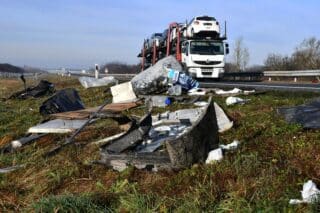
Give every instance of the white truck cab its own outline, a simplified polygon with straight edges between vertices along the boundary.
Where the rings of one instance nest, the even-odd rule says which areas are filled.
[[[181,51],[181,61],[184,68],[191,76],[198,78],[219,78],[223,76],[225,64],[225,55],[229,53],[229,49],[228,44],[220,40],[186,40],[182,42]]]

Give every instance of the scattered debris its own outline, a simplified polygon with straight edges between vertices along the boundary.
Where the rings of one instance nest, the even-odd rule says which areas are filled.
[[[233,127],[233,122],[231,121],[230,120],[221,107],[216,103],[214,103],[215,111],[217,119],[218,127],[219,127],[219,131],[220,133],[224,132],[228,130]]]
[[[192,96],[194,95],[198,96],[202,96],[206,94],[207,92],[205,89],[201,88],[192,88],[194,89],[190,89],[188,92],[188,95]]]
[[[208,105],[208,103],[204,101],[198,101],[194,103],[195,106],[202,107]]]
[[[237,149],[237,148],[239,145],[240,144],[238,140],[234,140],[232,143],[225,145],[222,144],[218,146],[220,147],[220,148],[224,150],[233,150]]]
[[[249,95],[254,93],[257,91],[253,90],[242,90],[238,88],[235,88],[231,90],[223,90],[221,89],[215,90],[215,93],[218,95],[227,96],[239,94]]]
[[[169,97],[165,96],[151,96],[150,99],[151,99],[151,103],[152,107],[165,107],[171,104],[172,102],[172,101]]]
[[[244,99],[237,97],[229,97],[226,99],[226,103],[229,107],[229,105],[239,104],[243,104],[249,101],[251,99]]]
[[[121,132],[121,133],[105,138],[102,139],[92,143],[93,144],[100,146],[104,146],[105,145],[111,141],[115,140],[124,135],[126,132]]]
[[[237,88],[234,88],[234,89],[226,91],[227,90],[224,90],[220,89],[215,91],[216,94],[219,95],[229,95],[238,94],[242,92],[243,91]]]
[[[26,165],[17,165],[13,166],[4,168],[0,168],[0,174],[10,173],[11,172],[24,167]]]
[[[134,108],[140,105],[140,102],[132,102],[130,103],[111,103],[106,105],[101,111],[97,117],[104,118],[104,117],[111,118],[120,118],[124,116],[119,112]],[[95,107],[91,108],[85,108],[87,109],[73,111],[51,114],[50,117],[64,119],[86,119],[88,118],[95,112],[100,108],[98,107]]]
[[[125,103],[137,101],[137,98],[133,90],[131,82],[127,82],[125,83],[119,84],[115,86],[111,87],[111,91],[113,98],[113,103]]]
[[[306,129],[319,129],[320,127],[320,98],[314,99],[311,103],[293,107],[286,107],[278,108],[277,111],[280,114],[284,116],[285,120],[289,123],[296,123],[300,124]]]
[[[53,96],[46,100],[40,107],[40,114],[44,116],[45,116],[56,113],[65,112],[84,109],[85,108],[77,91],[74,89],[68,88],[70,89],[65,89],[58,92]]]
[[[182,93],[182,89],[181,85],[173,85],[175,86],[171,86],[168,90],[168,92],[167,90],[168,95],[175,96],[180,96]]]
[[[234,150],[239,146],[239,142],[238,140],[234,140],[232,143],[225,145],[222,144],[218,146],[220,147],[209,152],[206,162],[206,164],[209,164],[215,161],[219,161],[223,159],[223,152],[224,150],[231,151],[229,150]]]
[[[74,138],[88,125],[94,121],[98,116],[99,114],[102,110],[108,103],[108,101],[105,101],[105,103],[99,107],[97,111],[92,114],[89,119],[84,122],[69,138],[67,138],[65,142],[57,146],[52,149],[47,153],[46,152],[45,156],[51,156],[55,154],[61,150],[64,147],[68,145],[73,143],[74,142]]]
[[[296,199],[290,199],[289,204],[293,204],[310,203],[315,201],[318,199],[319,199],[320,194],[320,190],[318,189],[316,185],[312,180],[308,180],[303,186],[303,190],[301,192],[302,200]]]
[[[11,152],[27,144],[29,144],[34,141],[46,135],[47,134],[34,134],[27,136],[13,141],[2,148],[0,149],[0,153]]]
[[[82,86],[87,89],[87,88],[96,87],[108,86],[114,84],[118,84],[118,80],[116,79],[112,76],[107,76],[109,77],[106,77],[98,79],[90,77],[79,77],[79,79],[78,79]]]
[[[200,162],[204,162],[207,157],[207,153],[211,150],[218,147],[218,130],[213,103],[210,98],[206,107],[194,109],[185,109],[172,112],[163,113],[152,117],[152,127],[148,125],[144,126],[143,130],[133,135],[135,139],[126,140],[125,134],[121,136],[113,142],[109,142],[101,148],[101,159],[99,162],[119,171],[125,169],[128,165],[132,165],[140,169],[146,168],[154,170],[165,169],[184,168],[190,166],[194,163]],[[147,115],[148,119],[146,123],[150,124],[149,121],[150,115]],[[128,134],[136,129],[130,130],[129,129]],[[208,136],[207,132],[212,132]],[[121,143],[116,141],[122,140]]]
[[[25,99],[31,97],[37,98],[45,95],[49,95],[54,93],[55,91],[54,84],[46,80],[41,80],[37,86],[33,87],[26,88],[23,90],[15,93],[11,95],[8,99],[17,99],[15,98],[21,99]]]
[[[127,149],[135,146],[139,143],[142,142],[148,133],[151,127],[152,123],[152,119],[151,114],[149,114],[145,116],[138,122],[139,123],[133,122],[131,127],[125,134],[118,138],[112,141],[104,147],[105,150],[110,153],[120,153]]]
[[[209,164],[215,161],[219,161],[223,159],[223,153],[221,148],[216,148],[218,149],[215,149],[209,152],[208,156],[206,160],[206,164]]]
[[[166,91],[168,87],[168,72],[166,67],[171,67],[173,70],[182,71],[182,68],[180,64],[175,58],[174,56],[169,56],[160,60],[155,64],[137,75],[131,80],[132,86],[134,91],[136,95],[145,95],[159,93]]]
[[[28,131],[30,133],[67,133],[72,132],[80,128],[83,124],[87,122],[87,120],[70,120],[54,119],[56,120],[51,120],[47,122],[39,124],[35,126],[29,128]]]
[[[171,85],[181,85],[182,89],[186,91],[200,87],[199,86],[199,82],[198,82],[191,77],[186,74],[186,73],[181,71],[175,70],[169,67],[166,67],[166,68],[168,72],[168,84]]]

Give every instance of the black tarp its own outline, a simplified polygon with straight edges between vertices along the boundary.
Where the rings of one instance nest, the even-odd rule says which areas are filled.
[[[55,85],[50,82],[46,80],[41,80],[37,86],[33,87],[26,88],[26,89],[15,93],[10,96],[9,99],[14,99],[16,98],[21,99],[25,99],[29,97],[32,97],[37,98],[45,95],[52,94],[55,92],[54,86]]]
[[[65,89],[58,92],[53,96],[46,100],[40,107],[40,114],[44,116],[47,115],[56,113],[72,111],[84,109],[85,108],[78,93],[75,89],[70,88],[66,89]]]
[[[280,108],[277,110],[279,114],[283,115],[285,119],[288,123],[296,123],[300,124],[306,129],[316,129],[320,128],[320,98],[317,98],[308,104],[292,107],[284,107]]]

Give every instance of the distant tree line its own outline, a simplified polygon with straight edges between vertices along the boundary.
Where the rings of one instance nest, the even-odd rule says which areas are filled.
[[[295,49],[291,56],[283,56],[279,54],[269,54],[267,58],[264,63],[266,70],[297,70],[316,69],[320,69],[320,40],[314,37],[306,39],[297,47]]]
[[[248,67],[249,58],[249,50],[245,45],[242,37],[235,40],[233,51],[233,61],[226,63],[225,68],[226,72],[235,72],[244,71],[248,72],[253,71],[261,71],[266,70],[270,71],[285,70],[299,70],[316,69],[320,69],[320,41],[315,37],[305,39],[296,47],[294,51],[290,56],[278,54],[273,53],[269,54],[265,60],[263,65],[256,65]]]
[[[141,68],[140,62],[139,64],[128,64],[120,62],[109,62],[111,63],[107,63],[101,66],[100,71],[101,72],[105,72],[106,68],[108,71],[108,73],[114,73],[123,74],[132,73],[136,73],[140,72]]]

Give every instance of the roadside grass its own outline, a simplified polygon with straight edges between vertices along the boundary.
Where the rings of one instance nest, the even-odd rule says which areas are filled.
[[[103,120],[85,129],[76,140],[79,145],[66,147],[58,154],[50,158],[42,158],[43,154],[57,143],[63,141],[68,135],[54,135],[46,136],[12,154],[0,154],[0,168],[24,163],[25,167],[9,174],[0,174],[0,210],[5,211],[56,212],[106,212],[110,211],[133,212],[257,212],[297,212],[316,211],[320,204],[289,206],[289,198],[301,198],[300,191],[305,180],[311,179],[320,187],[320,137],[319,130],[303,130],[301,126],[294,124],[287,124],[276,112],[276,107],[298,105],[319,95],[315,93],[287,92],[268,92],[264,94],[247,96],[251,101],[245,105],[226,106],[224,97],[213,96],[214,101],[220,104],[234,122],[234,128],[220,135],[220,143],[227,144],[237,138],[241,143],[237,150],[226,153],[222,161],[208,165],[197,164],[188,169],[177,171],[164,171],[153,173],[130,168],[120,173],[109,170],[100,165],[90,164],[91,161],[99,158],[99,148],[86,143],[121,132],[117,123],[109,119]],[[29,127],[38,123],[42,118],[38,112],[39,105],[48,97],[37,99],[0,101],[0,146],[24,135]],[[75,78],[50,77],[49,80],[55,83],[57,89],[72,87],[77,89],[83,101],[87,107],[97,106],[103,103],[106,98],[111,99],[110,92],[105,92],[108,88],[83,89]],[[0,82],[0,95],[7,98],[9,94],[22,88],[18,80],[2,80]],[[145,108],[137,108],[124,113],[138,116],[144,114]],[[165,109],[155,109],[154,113],[186,107],[175,104]],[[27,82],[32,85],[37,82]]]

